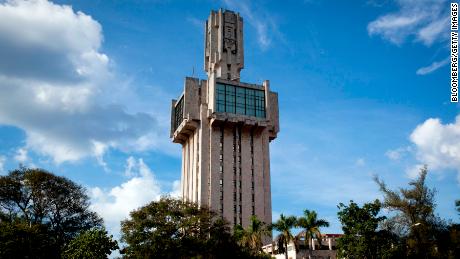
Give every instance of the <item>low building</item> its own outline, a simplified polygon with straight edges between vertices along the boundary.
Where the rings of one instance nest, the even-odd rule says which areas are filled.
[[[313,239],[312,252],[312,259],[337,259],[336,246],[336,239],[342,236],[342,234],[323,234],[321,240]],[[296,246],[292,241],[288,246],[288,259],[300,259],[309,258],[309,253],[308,246],[305,246],[305,241],[302,232],[298,234],[298,238]],[[266,245],[263,247],[263,251],[269,254],[273,257],[277,259],[285,259],[285,253],[278,253],[278,249],[276,240],[271,244]]]

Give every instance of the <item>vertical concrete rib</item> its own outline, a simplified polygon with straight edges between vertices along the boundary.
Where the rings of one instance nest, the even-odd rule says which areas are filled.
[[[214,211],[218,212],[220,202],[219,179],[219,169],[220,139],[220,127],[209,127],[210,133],[210,143],[211,141],[209,156],[210,154],[210,164],[209,162],[210,170],[209,169],[210,176],[210,195],[209,199],[210,201],[209,208]]]
[[[262,142],[264,162],[263,163],[264,168],[263,173],[263,177],[264,209],[264,221],[268,223],[272,221],[271,199],[270,168],[269,145],[269,134],[267,129],[265,128],[262,133]]]
[[[250,135],[250,127],[243,127],[242,131],[241,144],[242,145],[241,152],[242,162],[241,160],[242,172],[242,199],[243,209],[242,213],[243,225],[247,226],[252,213],[252,192],[251,171],[252,163],[251,158]]]
[[[233,217],[233,188],[232,184],[234,165],[234,153],[233,149],[234,137],[234,127],[225,126],[224,129],[223,166],[223,201],[222,199],[223,205],[223,216],[230,221]]]
[[[182,198],[184,201],[185,197],[185,195],[186,177],[185,179],[186,163],[185,161],[186,157],[186,143],[182,144],[182,158],[181,175],[181,192]]]
[[[254,132],[254,177],[255,190],[259,190],[255,192],[255,205],[256,203],[255,210],[256,214],[260,219],[264,218],[264,210],[263,206],[264,204],[263,181],[264,167],[263,162],[264,164],[262,137],[262,131],[258,130]]]

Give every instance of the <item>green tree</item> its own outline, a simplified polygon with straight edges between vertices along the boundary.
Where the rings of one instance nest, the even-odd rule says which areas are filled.
[[[166,197],[162,197],[159,201],[155,201],[130,213],[130,218],[122,222],[122,240],[127,245],[120,251],[125,258],[252,258],[249,252],[239,246],[233,236],[231,235],[228,223],[211,211],[203,207],[199,208],[196,204],[191,203]]]
[[[385,230],[378,230],[379,223],[383,221],[386,217],[378,215],[381,208],[381,204],[377,199],[372,203],[367,203],[360,207],[351,200],[349,205],[339,204],[339,208],[338,217],[342,225],[344,235],[337,240],[337,247],[338,257],[343,258],[363,258],[367,259],[382,258],[397,258],[398,244],[395,236]]]
[[[410,188],[401,188],[398,190],[390,190],[383,181],[376,177],[375,180],[384,196],[383,207],[391,211],[396,213],[397,220],[395,225],[400,229],[406,241],[407,252],[407,256],[411,258],[428,258],[441,256],[439,250],[440,244],[436,240],[436,235],[446,227],[442,220],[435,216],[434,211],[436,206],[434,198],[436,191],[427,187],[425,182],[428,170],[426,166],[421,169],[418,178],[408,183]]]
[[[21,252],[27,256],[42,257],[37,252],[37,247],[48,247],[47,256],[42,256],[50,258],[49,249],[57,250],[52,254],[59,257],[61,248],[81,231],[101,226],[103,221],[96,213],[89,210],[89,198],[85,193],[85,189],[64,177],[57,176],[42,169],[32,169],[21,167],[10,172],[5,176],[0,176],[0,209],[2,216],[1,220],[2,228],[8,229],[14,241],[5,243],[2,239],[0,246],[8,245],[11,251],[23,246]],[[22,243],[27,242],[27,247]],[[31,229],[25,229],[26,225]],[[25,235],[25,239],[19,236]],[[41,242],[36,240],[43,239]]]
[[[17,218],[9,221],[0,220],[0,258],[41,258],[45,259],[52,258],[59,258],[59,248],[49,230],[45,225],[39,224],[31,224],[21,219]]]
[[[281,233],[277,236],[277,240],[278,252],[280,253],[284,253],[286,259],[288,258],[288,246],[290,242],[294,242],[295,251],[296,249],[297,251],[296,245],[297,247],[296,238],[291,234],[291,229],[295,227],[297,223],[297,220],[295,216],[287,216],[287,217],[282,214],[281,214],[279,219],[275,222],[272,224],[272,228],[280,232]]]
[[[243,247],[249,248],[251,252],[255,255],[263,253],[262,248],[263,245],[262,238],[271,235],[271,233],[268,228],[267,224],[259,220],[255,215],[250,218],[250,225],[245,229],[240,225],[236,225],[234,231],[234,235],[235,237]]]
[[[297,226],[303,228],[304,230],[303,234],[305,239],[305,247],[309,246],[308,247],[309,253],[309,258],[312,258],[312,248],[314,245],[313,237],[318,239],[320,243],[321,237],[320,227],[329,227],[329,222],[323,219],[318,219],[316,211],[304,210],[304,216],[297,219]]]
[[[118,249],[117,241],[113,240],[113,237],[108,235],[107,230],[95,228],[90,230],[84,231],[82,232],[69,242],[66,246],[62,255],[62,258],[69,259],[103,259],[108,257],[114,250]]]

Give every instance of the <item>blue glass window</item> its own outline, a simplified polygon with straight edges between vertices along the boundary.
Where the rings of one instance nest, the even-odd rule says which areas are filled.
[[[253,116],[264,118],[266,117],[265,104],[265,92],[262,90],[253,89],[225,84],[217,83],[216,86],[216,112],[225,112],[244,115]]]

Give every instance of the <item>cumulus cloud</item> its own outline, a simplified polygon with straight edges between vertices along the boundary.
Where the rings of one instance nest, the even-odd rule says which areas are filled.
[[[154,200],[158,200],[162,193],[159,182],[156,179],[150,168],[146,165],[142,159],[136,159],[130,156],[125,163],[130,165],[130,173],[132,177],[118,186],[108,189],[104,189],[96,187],[90,189],[90,194],[92,201],[92,209],[102,216],[108,229],[115,235],[118,235],[120,228],[120,222],[128,217],[130,212]]]
[[[111,59],[99,50],[103,42],[102,26],[90,16],[73,10],[70,6],[54,4],[45,0],[19,1],[14,0],[0,3],[0,89],[0,124],[14,126],[24,130],[26,137],[26,149],[50,157],[57,163],[75,161],[87,157],[94,157],[100,165],[106,168],[103,156],[111,147],[125,152],[146,150],[156,146],[158,123],[151,115],[141,112],[127,112],[124,105],[119,103],[105,103],[101,100],[107,100],[106,95],[116,91],[117,81],[115,76],[111,71]]]
[[[443,124],[439,118],[431,118],[417,126],[410,136],[410,140],[415,144],[416,150],[416,156],[417,160],[424,164],[427,164],[429,168],[436,170],[439,169],[447,169],[456,170],[458,174],[458,179],[460,184],[460,115],[458,115],[453,123],[449,123]],[[409,169],[409,175],[416,169]],[[420,164],[416,167],[420,168]]]

